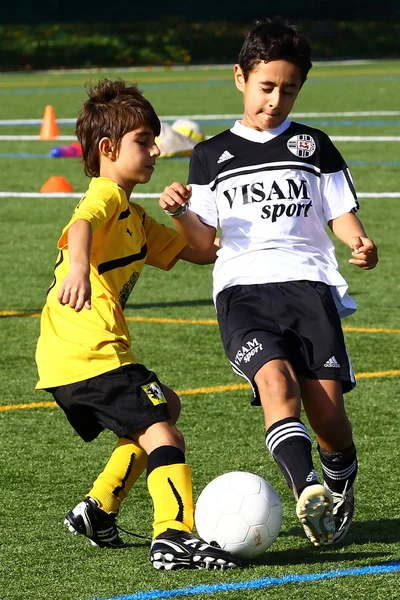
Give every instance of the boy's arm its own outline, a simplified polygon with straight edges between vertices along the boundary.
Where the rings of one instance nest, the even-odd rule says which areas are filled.
[[[187,206],[191,196],[191,185],[185,186],[178,182],[175,182],[164,189],[159,201],[160,206],[163,210],[168,211],[169,215],[173,218],[174,224],[189,246],[195,250],[202,251],[206,251],[211,249],[215,239],[216,229],[203,223],[196,214],[192,212],[189,208],[183,209]]]
[[[353,258],[348,261],[364,270],[369,270],[374,268],[378,262],[377,248],[374,243],[367,235],[359,219],[353,212],[343,214],[338,218],[330,220],[328,224],[335,236],[347,245],[353,250],[352,254]]]
[[[92,227],[90,222],[84,219],[78,219],[68,228],[68,250],[70,261],[70,269],[68,274],[61,283],[57,296],[58,301],[63,305],[68,305],[77,312],[81,311],[84,307],[91,310],[90,258],[90,253],[92,241]]]
[[[219,238],[216,238],[213,245],[205,251],[196,250],[187,245],[183,249],[179,254],[178,258],[194,264],[204,265],[211,264],[215,263],[217,256],[217,252],[219,248]]]

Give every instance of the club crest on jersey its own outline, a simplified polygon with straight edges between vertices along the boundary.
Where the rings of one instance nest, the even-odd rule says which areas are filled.
[[[306,134],[300,134],[295,136],[294,136],[287,142],[287,146],[291,153],[299,157],[306,158],[310,156],[315,152],[316,146],[314,139],[310,135]]]

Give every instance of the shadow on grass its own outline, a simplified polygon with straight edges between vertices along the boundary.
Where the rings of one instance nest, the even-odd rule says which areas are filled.
[[[370,543],[391,544],[398,543],[400,536],[400,519],[381,519],[373,521],[357,521],[353,522],[349,531],[342,543],[333,546],[340,547],[348,546],[353,544],[362,545]],[[293,536],[304,536],[303,532],[301,527],[294,527],[284,532],[280,532],[280,536],[284,537]]]
[[[203,306],[213,306],[213,302],[212,299],[198,299],[194,300],[180,300],[168,302],[158,302],[138,303],[128,302],[125,308],[135,309],[158,308],[180,307]]]
[[[184,300],[179,300],[168,302],[144,302],[142,303],[128,302],[125,307],[127,309],[133,309],[162,308],[185,307],[190,307],[213,306],[213,302],[211,298],[206,299]],[[21,317],[27,317],[40,315],[42,308],[29,308],[21,310],[14,310],[0,311],[0,318]]]
[[[353,552],[338,552],[332,551],[332,547],[328,548],[313,548],[310,544],[310,549],[306,548],[274,552],[268,551],[263,555],[252,560],[250,564],[246,565],[247,568],[263,566],[290,566],[302,564],[322,564],[326,568],[327,563],[337,563],[341,565],[344,561],[360,563],[360,559],[363,558],[368,561],[368,566],[379,565],[391,561],[393,557],[391,552],[369,552],[366,554],[355,551]]]
[[[278,552],[271,550],[253,560],[249,566],[273,565],[278,566],[305,563],[309,564],[331,562],[355,561],[361,557],[372,559],[393,559],[392,551],[361,552],[353,546],[366,546],[372,543],[388,545],[397,543],[400,538],[400,521],[396,519],[381,519],[383,520],[358,522],[353,523],[349,532],[343,542],[337,545],[315,548],[310,544],[306,546]],[[281,532],[280,537],[297,537],[301,539],[301,543],[305,542],[303,531],[301,527],[293,527],[287,531]],[[349,547],[348,551],[343,551],[345,547]],[[378,560],[375,564],[382,564]],[[336,549],[342,549],[337,553]]]
[[[135,548],[146,547],[150,548],[151,541],[138,541],[136,542],[124,543],[124,545],[119,548],[117,548],[115,549],[122,550],[126,548]],[[111,550],[115,550],[114,548]]]

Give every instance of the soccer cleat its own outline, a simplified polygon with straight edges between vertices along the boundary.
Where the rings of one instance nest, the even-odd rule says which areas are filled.
[[[348,483],[347,481],[343,493],[338,493],[330,491],[333,497],[333,517],[335,525],[335,531],[333,537],[333,543],[337,543],[343,539],[351,525],[355,510],[354,483],[348,490],[347,487]],[[329,489],[326,483],[324,483],[325,487]]]
[[[332,543],[335,529],[333,514],[333,498],[331,492],[325,487],[319,484],[315,484],[306,487],[301,494],[298,500],[296,510],[297,515],[309,540],[316,546],[323,545],[327,545]]]
[[[155,569],[175,570],[180,569],[194,569],[221,570],[235,568],[241,566],[241,562],[238,558],[223,550],[218,546],[210,545],[204,541],[188,533],[171,529],[167,529],[164,533],[160,535],[152,541],[150,553],[150,557],[152,564]]]
[[[93,546],[104,548],[111,548],[120,547],[124,545],[123,541],[120,537],[117,530],[115,514],[108,514],[99,508],[96,501],[92,498],[88,497],[68,513],[65,518],[64,523],[74,535],[81,534],[85,535]]]

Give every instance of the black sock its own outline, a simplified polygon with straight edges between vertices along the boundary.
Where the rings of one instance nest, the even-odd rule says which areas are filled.
[[[311,450],[312,450],[312,443],[306,428],[302,422],[298,419],[290,417],[281,420],[273,424],[266,432],[266,446],[277,463],[287,482],[288,486],[292,489],[297,499],[305,487],[312,484],[318,483],[318,478],[313,465]]]
[[[147,478],[152,471],[161,466],[165,466],[174,464],[185,463],[185,456],[183,452],[178,448],[173,446],[160,446],[154,450],[148,455],[147,472]]]
[[[331,491],[341,494],[344,490],[347,482],[347,490],[351,487],[355,480],[358,468],[356,449],[353,443],[347,450],[340,452],[328,452],[322,449],[318,445],[318,450],[321,462],[325,482]]]

